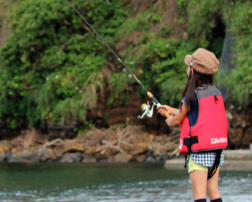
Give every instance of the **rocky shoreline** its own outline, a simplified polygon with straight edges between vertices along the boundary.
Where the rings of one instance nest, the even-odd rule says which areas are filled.
[[[84,135],[78,136],[72,139],[61,139],[59,138],[49,141],[47,136],[35,130],[30,130],[10,140],[4,140],[0,141],[0,162],[58,162],[62,163],[85,162],[164,162],[168,159],[172,158],[178,154],[179,134],[179,128],[168,135],[163,134],[158,136],[143,131],[141,126],[129,125],[123,128],[118,127],[114,129],[100,129],[94,128]]]
[[[64,138],[64,134],[61,138],[52,139],[50,135],[42,133],[34,129],[24,131],[20,134],[18,136],[6,139],[0,141],[0,162],[58,162],[62,163],[85,162],[110,162],[114,163],[141,162],[165,162],[165,168],[172,169],[184,169],[184,160],[183,155],[179,155],[178,151],[179,141],[180,127],[175,127],[170,134],[161,134],[157,135],[145,130],[140,126],[126,124],[124,127],[118,126],[108,129],[101,129],[93,128],[84,134],[71,139]],[[223,170],[252,170],[252,150],[236,150],[224,150],[225,163],[222,167]],[[229,130],[229,136],[230,144],[233,145],[233,134],[231,130]],[[248,134],[247,140],[247,144],[250,144],[249,138]],[[251,130],[245,130],[248,132]]]

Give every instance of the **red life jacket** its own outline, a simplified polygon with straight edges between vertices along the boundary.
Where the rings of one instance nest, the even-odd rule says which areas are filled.
[[[179,154],[187,154],[190,146],[192,152],[205,151],[209,150],[213,150],[227,148],[228,144],[228,133],[227,135],[228,124],[226,115],[225,110],[224,102],[220,92],[214,85],[209,85],[206,87],[201,87],[196,89],[195,92],[197,96],[199,105],[198,118],[196,122],[193,126],[190,126],[188,117],[185,117],[181,125],[180,143],[179,150]]]

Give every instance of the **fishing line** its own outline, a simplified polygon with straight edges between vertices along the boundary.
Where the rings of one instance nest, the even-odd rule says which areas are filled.
[[[127,66],[119,57],[113,50],[106,42],[97,32],[88,22],[80,13],[73,5],[69,0],[68,1],[69,3],[80,16],[85,22],[92,30],[102,41],[110,50],[117,58],[130,73],[137,81],[144,89],[147,93],[148,91],[145,87],[137,78]]]
[[[116,57],[118,60],[129,72],[142,87],[147,93],[148,97],[151,98],[154,103],[157,107],[161,106],[161,105],[157,99],[153,96],[151,92],[148,91],[145,87],[138,79],[133,73],[127,66],[119,57],[113,50],[106,42],[98,33],[88,22],[83,16],[69,0],[67,0],[68,2],[74,9],[84,21],[88,26],[101,40],[108,48]],[[167,113],[166,112],[166,117],[170,116]]]
[[[229,90],[227,85],[226,83],[228,78],[229,80],[231,70],[234,69],[234,65],[232,63],[233,54],[234,48],[235,34],[234,34],[228,29],[227,28],[225,35],[224,43],[223,45],[222,54],[219,67],[218,78],[218,87],[222,95],[224,100],[228,100],[227,99],[229,96]]]

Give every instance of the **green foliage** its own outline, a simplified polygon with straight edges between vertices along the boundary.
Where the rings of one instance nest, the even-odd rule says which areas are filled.
[[[109,127],[109,130],[114,130],[118,128],[125,128],[125,124],[121,124],[117,125],[113,125]]]
[[[0,16],[0,29],[2,26],[3,19],[1,15]]]
[[[211,43],[212,52],[215,53],[215,54],[217,57],[221,55],[222,55],[222,51],[223,47],[224,39],[219,37],[220,38],[216,38],[212,44]]]
[[[126,88],[128,84],[129,78],[126,73],[118,72],[120,73],[113,73],[108,81],[108,83],[113,89],[113,93],[110,94],[108,98],[107,103],[109,105],[113,104],[114,100],[119,98],[124,89]]]
[[[75,11],[66,1],[60,0],[53,1],[51,0],[43,1],[19,0],[17,4],[10,8],[12,11],[9,17],[13,31],[7,42],[1,50],[0,54],[1,60],[1,84],[0,117],[5,118],[10,127],[15,128],[27,125],[39,126],[40,121],[45,119],[66,121],[74,119],[81,120],[85,120],[85,115],[89,109],[96,107],[98,93],[103,89],[105,81],[110,77],[110,71],[105,64],[108,51],[95,34],[83,28],[84,23]],[[121,1],[110,1],[110,4],[102,0],[93,1],[89,0],[84,2],[79,0],[72,3],[84,14],[86,18],[108,42],[115,36],[115,29],[121,25],[126,14],[123,9]]]
[[[85,136],[89,130],[93,127],[94,127],[93,120],[91,119],[89,120],[85,120],[81,126],[75,128],[74,130],[77,131],[77,135],[80,136]]]
[[[233,53],[232,62],[235,67],[231,73],[231,78],[227,79],[231,93],[234,99],[238,100],[243,106],[247,106],[251,100],[249,100],[252,93],[252,82],[251,78],[252,72],[252,59],[250,56],[252,53],[252,45],[251,41],[252,31],[252,1],[243,2],[239,2],[239,1],[234,3],[233,7],[230,7],[231,11],[228,13],[235,17],[230,18],[230,15],[226,15],[227,21],[229,22],[230,30],[234,35],[235,37],[233,48]]]
[[[129,95],[136,85],[140,98],[146,98],[146,92],[112,54],[102,42],[87,26],[71,6],[65,0],[47,0],[43,1],[23,0],[17,0],[15,4],[8,8],[12,10],[7,17],[13,32],[0,52],[0,91],[0,118],[6,121],[10,127],[14,128],[32,126],[39,127],[43,120],[67,122],[73,120],[81,121],[83,125],[79,130],[79,134],[84,132],[93,125],[93,120],[86,120],[86,115],[88,111],[96,107],[99,96],[103,95],[106,87],[106,99],[107,105],[112,105],[116,100],[123,106],[129,99]],[[163,13],[154,13],[154,6],[132,18],[124,11],[131,8],[125,8],[121,0],[109,0],[110,4],[103,0],[71,1],[88,21],[114,50],[118,41],[128,44],[117,52],[119,56],[142,83],[150,91],[164,104],[168,104],[176,107],[181,99],[181,93],[187,79],[184,61],[185,55],[193,53],[198,47],[211,48],[216,55],[220,56],[222,51],[223,38],[212,36],[212,30],[217,27],[216,20],[224,16],[223,20],[238,37],[235,42],[233,63],[235,67],[231,74],[232,78],[226,80],[234,98],[245,104],[252,93],[251,77],[252,73],[252,60],[250,56],[252,51],[251,36],[252,5],[250,1],[238,1],[232,2],[228,0],[217,1],[199,0],[178,0],[177,4],[180,16],[172,22],[183,31],[187,27],[188,39],[182,39],[179,29],[172,29],[170,25],[160,23]],[[106,121],[110,115],[107,109],[103,117]],[[131,34],[136,31],[139,37],[135,39]],[[124,39],[130,35],[130,39]]]
[[[204,0],[190,0],[192,1],[188,1],[187,11],[189,16],[187,24],[188,31],[191,36],[195,40],[197,45],[201,47],[206,48],[209,46],[209,42],[212,38],[211,34],[211,30],[216,26],[216,19],[218,15],[222,15],[223,10],[222,12],[223,5],[225,2],[225,0],[210,0],[212,1]]]
[[[151,21],[155,23],[160,21],[161,19],[163,14],[161,13],[156,13],[152,16]]]
[[[187,0],[177,0],[178,9],[180,14],[183,15],[186,13]]]
[[[124,22],[120,28],[119,33],[119,37],[122,38],[122,37],[126,37],[131,33],[134,31],[139,30],[144,31],[148,30],[149,26],[150,26],[150,22],[147,20],[149,16],[150,16],[152,12],[151,10],[148,10],[142,13],[139,13],[136,18],[129,18]]]
[[[160,99],[161,103],[168,103],[171,105],[176,105],[180,102],[181,98],[181,92],[184,86],[186,77],[186,66],[183,61],[185,56],[188,52],[185,51],[192,51],[190,46],[185,47],[183,41],[178,39],[167,39],[160,37],[153,33],[149,33],[149,40],[136,46],[137,47],[131,47],[125,50],[122,54],[125,57],[129,55],[133,52],[130,57],[128,57],[126,61],[130,68],[143,83],[148,90],[153,91],[157,94],[161,94]],[[138,85],[138,92],[140,96],[145,96],[146,92]]]

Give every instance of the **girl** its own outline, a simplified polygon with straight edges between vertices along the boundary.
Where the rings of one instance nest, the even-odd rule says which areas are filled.
[[[223,100],[219,91],[213,84],[213,74],[217,72],[219,65],[219,61],[213,53],[203,48],[200,48],[195,51],[193,55],[187,55],[185,58],[185,62],[188,66],[187,73],[188,79],[182,94],[182,101],[178,110],[167,105],[163,105],[158,108],[158,112],[165,117],[165,110],[170,116],[165,120],[169,127],[173,127],[181,124],[180,153],[186,153],[186,164],[188,164],[188,172],[190,175],[192,186],[193,197],[195,202],[206,202],[206,194],[208,195],[211,202],[222,202],[221,196],[218,189],[219,168],[224,162],[224,157],[221,149],[227,147],[227,122]]]

